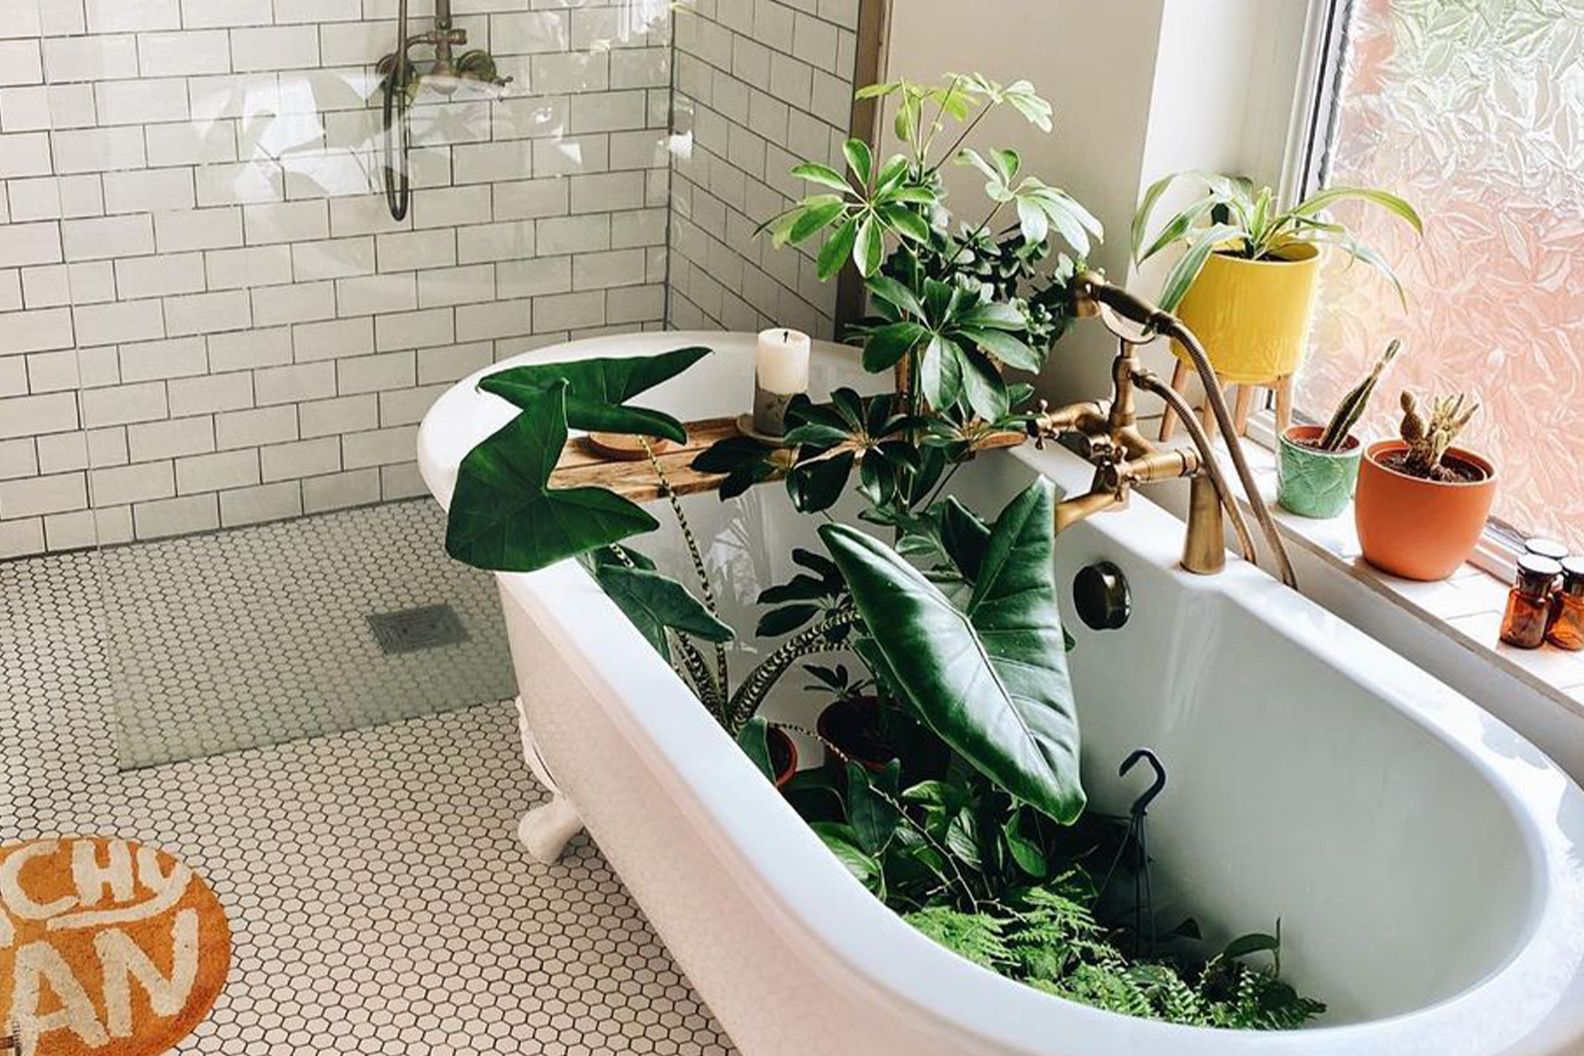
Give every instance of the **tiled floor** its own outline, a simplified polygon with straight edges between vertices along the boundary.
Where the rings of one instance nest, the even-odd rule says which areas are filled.
[[[99,590],[105,600],[105,630],[113,679],[119,763],[132,768],[359,728],[509,697],[515,690],[492,577],[445,558],[445,513],[427,498],[236,530],[36,559],[37,575],[65,590]],[[368,616],[436,605],[450,606],[467,634],[465,641],[415,652],[386,655],[369,627]]]
[[[205,875],[229,911],[234,939],[232,976],[213,1013],[177,1051],[249,1056],[346,1052],[400,1054],[534,1053],[591,1056],[599,1053],[726,1054],[730,1046],[595,848],[580,836],[561,865],[546,867],[530,862],[513,837],[517,818],[542,794],[520,760],[512,705],[492,704],[372,728],[129,772],[119,771],[109,696],[111,673],[91,593],[66,589],[41,560],[0,564],[0,842],[71,833],[119,835],[168,849]]]

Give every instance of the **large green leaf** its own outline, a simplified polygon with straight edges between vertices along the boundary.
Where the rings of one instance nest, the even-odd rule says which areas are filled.
[[[737,735],[737,742],[747,756],[767,779],[774,783],[776,774],[768,743],[769,726],[765,719],[755,715]]]
[[[978,578],[992,531],[971,511],[954,496],[949,496],[939,507],[940,529],[943,549],[964,578],[970,582]]]
[[[836,857],[856,878],[872,889],[880,882],[881,872],[880,864],[875,858],[863,851],[850,825],[833,822],[814,822],[809,825]]]
[[[638,567],[630,568],[618,562],[602,561],[595,564],[594,575],[603,589],[659,653],[669,658],[667,631],[671,630],[712,643],[730,642],[734,636],[733,630],[717,618],[681,583],[657,571]]]
[[[909,707],[961,756],[1009,792],[1062,823],[1070,823],[1081,813],[1085,800],[1080,782],[1078,729],[1058,611],[1053,564],[1054,486],[1042,477],[1008,506],[992,531],[967,612],[958,609],[928,579],[882,543],[846,525],[822,525],[821,536],[840,567],[888,676]]]
[[[681,423],[671,416],[657,411],[621,406],[629,400],[683,372],[711,352],[709,348],[689,347],[649,357],[599,358],[568,362],[524,365],[486,376],[478,386],[522,408],[560,380],[566,383],[565,420],[568,427],[587,430],[663,437],[684,444],[687,435]]]
[[[852,761],[846,762],[846,811],[849,823],[863,850],[870,854],[879,854],[890,841],[902,819],[898,806],[901,763],[892,758],[880,774],[872,774],[861,765]]]
[[[656,529],[659,523],[639,506],[603,488],[550,489],[548,483],[567,439],[565,400],[568,386],[564,378],[535,394],[523,393],[524,412],[472,450],[462,461],[449,514],[446,547],[452,557],[474,567],[496,571],[532,571],[625,538]]]
[[[1200,233],[1187,251],[1171,269],[1164,284],[1159,304],[1162,309],[1168,312],[1175,311],[1187,293],[1211,254],[1221,243],[1241,235],[1243,230],[1233,225],[1221,223],[1216,224]]]

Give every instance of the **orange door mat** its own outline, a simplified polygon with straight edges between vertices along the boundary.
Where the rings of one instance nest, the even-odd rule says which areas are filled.
[[[224,910],[207,884],[177,859],[154,848],[113,838],[60,838],[0,846],[0,1026],[21,1056],[154,1056],[172,1049],[208,1014],[224,984],[230,962],[230,933]],[[1,1043],[0,1056],[12,1056]]]

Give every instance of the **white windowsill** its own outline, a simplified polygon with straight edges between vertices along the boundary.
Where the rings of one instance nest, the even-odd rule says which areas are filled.
[[[1277,483],[1274,451],[1258,442],[1273,435],[1268,422],[1252,422],[1244,449],[1263,496],[1299,569],[1300,589],[1312,599],[1391,646],[1519,728],[1580,777],[1584,779],[1584,740],[1576,723],[1584,723],[1584,653],[1572,653],[1547,645],[1535,650],[1516,649],[1499,642],[1499,627],[1508,595],[1507,580],[1469,563],[1446,581],[1427,583],[1404,580],[1378,570],[1362,559],[1351,506],[1335,519],[1323,521],[1296,516],[1276,505]],[[1186,511],[1186,487],[1153,490],[1155,498],[1180,516]],[[1545,701],[1564,710],[1570,722],[1556,722],[1560,715],[1537,719],[1518,697]],[[1489,568],[1503,569],[1503,556],[1494,552],[1475,558]],[[1235,479],[1229,458],[1222,457],[1229,479]],[[1151,421],[1140,425],[1153,438]],[[1259,527],[1248,517],[1257,537]]]

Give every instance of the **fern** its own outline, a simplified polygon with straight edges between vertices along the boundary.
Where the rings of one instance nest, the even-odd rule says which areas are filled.
[[[1202,974],[1199,989],[1211,1015],[1209,1025],[1243,1029],[1282,1030],[1293,1029],[1325,1011],[1323,1004],[1302,996],[1272,972],[1257,969],[1225,957],[1216,957],[1206,964]]]
[[[964,913],[947,906],[932,906],[905,915],[904,919],[923,934],[966,959],[989,969],[999,971],[1013,963],[1014,959],[1003,938],[1005,921],[985,913]]]
[[[1041,987],[1060,996],[1106,1010],[1139,1018],[1159,1019],[1149,999],[1137,982],[1124,970],[1119,971],[1109,965],[1081,964],[1067,978],[1052,986]]]
[[[1191,1025],[1206,1025],[1206,1011],[1201,995],[1182,978],[1175,969],[1165,964],[1139,964],[1128,969],[1127,974],[1147,997],[1159,1018],[1175,1023]]]
[[[1086,878],[1075,870],[1062,875],[1050,887],[1030,889],[1022,894],[1022,909],[1011,918],[1007,935],[1007,944],[1026,978],[1058,980],[1081,962],[1108,962],[1117,951],[1104,940],[1104,930],[1095,919],[1091,906],[1092,894]]]
[[[1325,1011],[1325,1005],[1301,996],[1273,972],[1256,968],[1223,953],[1199,965],[1164,961],[1129,961],[1094,915],[1095,891],[1086,874],[1074,868],[1046,886],[1021,891],[1012,906],[971,913],[945,905],[930,906],[907,914],[905,920],[937,943],[980,965],[1057,996],[1121,1014],[1185,1025],[1237,1029],[1284,1030],[1296,1028]]]

